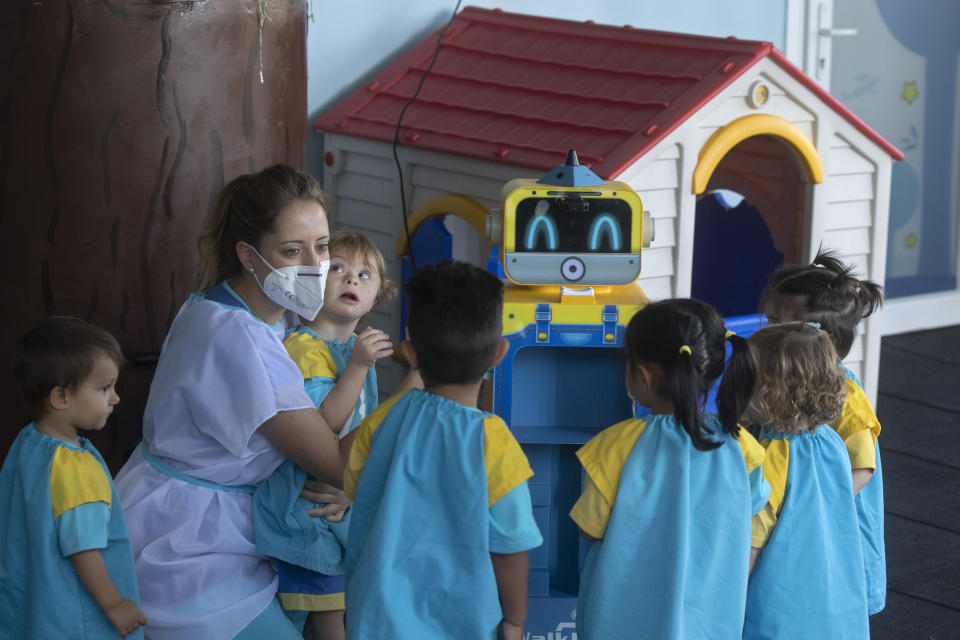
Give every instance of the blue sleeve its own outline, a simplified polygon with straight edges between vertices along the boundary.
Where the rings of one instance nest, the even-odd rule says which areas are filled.
[[[104,501],[83,503],[62,513],[55,522],[56,529],[61,553],[65,557],[71,556],[82,551],[94,549],[102,549],[107,547],[110,516],[110,508]]]
[[[521,552],[535,548],[542,544],[542,537],[534,519],[529,489],[526,482],[523,482],[507,493],[489,508],[489,537],[490,551],[494,553],[507,554]]]
[[[749,476],[751,493],[751,514],[754,515],[758,514],[768,502],[771,491],[771,487],[767,480],[762,476],[762,465],[756,467],[753,471],[749,472]]]
[[[319,377],[313,377],[304,380],[304,389],[313,402],[315,407],[319,408],[323,401],[336,384],[335,378]]]

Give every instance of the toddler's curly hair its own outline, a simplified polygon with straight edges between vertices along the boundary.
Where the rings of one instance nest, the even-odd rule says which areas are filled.
[[[806,430],[815,431],[819,425],[835,421],[841,414],[846,394],[846,375],[839,365],[836,351],[828,334],[810,323],[792,322],[768,326],[754,333],[749,339],[758,360],[758,380],[752,403],[757,410],[768,419],[776,431],[784,433],[798,433]]]

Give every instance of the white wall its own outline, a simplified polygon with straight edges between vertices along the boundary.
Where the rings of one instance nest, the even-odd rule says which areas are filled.
[[[354,0],[306,0],[312,18],[308,24],[307,57],[308,81],[308,114],[310,123],[448,21],[456,0]],[[461,6],[471,5],[486,8],[501,8],[506,11],[580,21],[590,19],[600,24],[612,24],[722,37],[734,35],[742,39],[771,41],[782,50],[786,31],[786,0],[680,0],[594,0],[590,3],[579,0],[466,0]],[[308,144],[309,166],[315,175],[320,175],[320,136],[313,136]]]

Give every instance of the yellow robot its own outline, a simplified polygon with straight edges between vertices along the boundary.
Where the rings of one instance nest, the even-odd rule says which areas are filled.
[[[490,212],[475,200],[463,195],[440,196],[423,203],[409,218],[411,234],[429,219],[447,214],[463,218],[485,237],[490,247],[499,246],[498,257],[506,283],[502,333],[512,346],[503,364],[495,368],[492,384],[487,386],[485,404],[512,426],[560,426],[556,422],[580,421],[579,412],[553,408],[534,399],[544,394],[527,392],[545,382],[541,370],[558,368],[538,365],[529,382],[514,366],[514,360],[524,347],[620,347],[626,324],[647,299],[636,281],[642,266],[642,248],[649,246],[654,237],[653,223],[638,194],[625,182],[605,181],[577,161],[575,150],[570,151],[565,162],[538,179],[511,179],[500,191],[500,212]],[[514,398],[523,398],[522,419],[517,423]],[[579,350],[576,356],[582,365],[597,358]],[[398,255],[406,256],[408,247],[405,235],[398,243]],[[608,370],[600,361],[608,358],[599,358],[597,368]],[[548,358],[560,355],[551,350]],[[563,353],[560,359],[574,357]]]

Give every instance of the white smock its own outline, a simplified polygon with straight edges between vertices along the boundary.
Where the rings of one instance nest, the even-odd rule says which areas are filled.
[[[206,295],[191,297],[180,310],[163,345],[144,415],[144,440],[118,474],[116,485],[127,519],[141,595],[141,607],[147,619],[146,635],[153,640],[187,639],[230,640],[266,608],[276,595],[278,579],[268,559],[256,553],[253,535],[251,486],[267,478],[285,459],[256,429],[279,412],[314,407],[303,386],[302,375],[281,344],[282,327],[269,325],[257,319],[226,284],[218,285]],[[172,476],[186,473],[190,482]],[[142,449],[148,447],[153,464]]]

